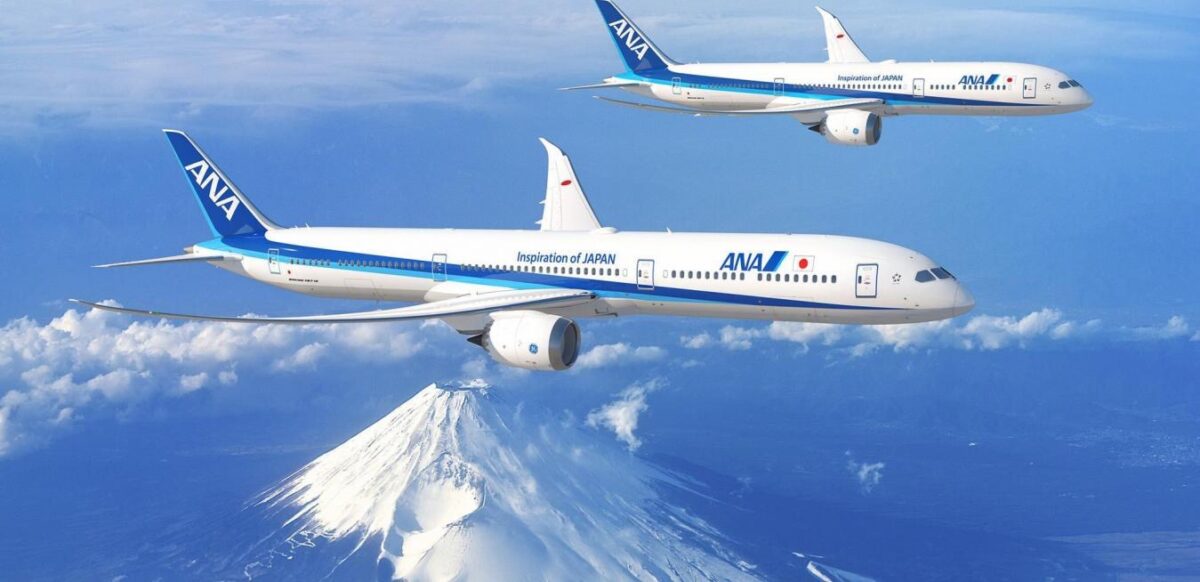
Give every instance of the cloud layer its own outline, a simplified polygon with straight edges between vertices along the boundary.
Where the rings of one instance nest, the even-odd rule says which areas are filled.
[[[775,322],[763,327],[724,326],[714,335],[708,332],[680,336],[680,343],[684,348],[695,349],[718,347],[733,351],[751,349],[759,339],[797,343],[804,352],[814,345],[828,347],[857,357],[870,354],[881,348],[899,352],[922,349],[951,349],[987,351],[1011,348],[1025,348],[1068,340],[1081,341],[1165,341],[1187,339],[1192,333],[1192,327],[1183,316],[1172,316],[1164,324],[1139,327],[1109,327],[1099,320],[1076,321],[1066,318],[1059,309],[1045,308],[1020,316],[979,315],[963,320],[947,320],[916,324],[872,326],[845,326],[815,323]],[[1198,341],[1200,332],[1190,338]]]
[[[267,362],[266,368],[277,374],[288,374],[309,369],[330,356],[351,361],[389,362],[405,359],[421,351],[426,343],[406,325],[268,326],[137,320],[97,310],[70,311],[44,325],[27,318],[17,319],[0,328],[0,457],[34,446],[88,414],[105,408],[123,409],[154,398],[179,398],[198,391],[235,385],[239,382],[237,367],[240,361]]]

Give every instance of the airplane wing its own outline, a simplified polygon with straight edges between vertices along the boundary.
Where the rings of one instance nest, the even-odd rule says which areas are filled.
[[[827,11],[818,6],[816,8],[823,20],[827,44],[828,62],[833,63],[869,63],[870,61],[850,36],[838,18]]]
[[[318,323],[357,323],[414,320],[482,314],[513,309],[564,307],[582,304],[593,300],[596,296],[590,291],[567,289],[541,289],[537,290],[517,290],[489,292],[397,308],[337,314],[292,317],[224,316],[210,316],[164,312],[129,308],[74,299],[69,301],[97,309],[133,315],[173,319],[211,321],[235,323],[311,324]]]
[[[538,138],[547,151],[548,159],[546,194],[542,202],[544,206],[542,219],[538,221],[542,231],[589,231],[602,228],[579,182],[568,157],[556,146],[543,138]]]
[[[793,105],[762,109],[744,110],[702,110],[658,105],[614,99],[595,95],[597,99],[623,106],[641,109],[697,116],[742,116],[772,114],[783,114],[812,113],[846,108],[867,109],[884,104],[881,99],[862,98],[848,99],[840,99],[835,101],[818,103]]]
[[[225,260],[235,260],[221,255],[205,255],[189,253],[190,254],[140,260],[94,265],[94,268],[109,268],[174,263],[209,262],[219,262]]]
[[[559,91],[566,91],[592,89],[615,88],[641,85],[644,83],[637,81],[629,80],[611,79],[600,83],[576,86],[560,88]]]

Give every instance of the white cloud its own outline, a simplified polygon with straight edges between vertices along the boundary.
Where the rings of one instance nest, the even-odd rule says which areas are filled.
[[[772,322],[767,329],[767,336],[772,339],[797,343],[807,345],[811,343],[816,343],[824,345],[832,345],[838,342],[842,337],[844,326],[831,324],[804,322]]]
[[[701,349],[709,346],[712,344],[713,340],[712,336],[706,332],[690,336],[685,335],[680,338],[680,344],[687,349]]]
[[[271,369],[284,370],[313,365],[320,357],[333,355],[351,361],[390,362],[410,357],[423,349],[425,343],[404,324],[297,326],[226,324],[138,320],[98,310],[68,311],[44,325],[27,318],[12,321],[0,328],[0,385],[11,386],[0,398],[0,457],[45,442],[55,431],[68,427],[83,414],[128,407],[148,399],[179,397],[207,389],[215,384],[230,386],[238,383],[237,364],[243,360],[253,367],[260,362],[276,362]]]
[[[1129,330],[1130,334],[1133,339],[1150,341],[1155,340],[1169,340],[1188,336],[1191,331],[1190,325],[1185,318],[1179,315],[1172,315],[1163,325],[1155,326],[1136,327]]]
[[[765,336],[765,330],[757,328],[746,328],[728,325],[721,328],[719,335],[719,339],[720,345],[729,350],[749,350],[753,345],[753,340]]]
[[[272,367],[276,370],[284,372],[310,370],[327,354],[329,345],[322,342],[314,342],[302,346],[293,353],[285,357],[276,360]]]
[[[1058,326],[1062,319],[1062,312],[1053,309],[1045,308],[1018,319],[1011,316],[998,317],[983,315],[971,318],[958,332],[968,343],[968,348],[976,345],[985,350],[996,350],[1012,344],[1024,345],[1024,342],[1034,338],[1048,336],[1052,330],[1062,330]]]
[[[209,382],[209,376],[207,372],[200,372],[195,374],[185,374],[180,377],[179,386],[181,391],[186,392],[191,392],[202,388]]]
[[[573,369],[588,369],[630,363],[641,363],[662,360],[668,353],[662,348],[655,346],[644,346],[632,347],[627,343],[623,343],[597,345],[579,356]]]
[[[621,392],[618,399],[590,412],[586,418],[587,425],[594,428],[603,426],[613,431],[618,439],[622,441],[632,451],[640,447],[642,442],[636,435],[640,414],[647,409],[646,396],[662,387],[663,383],[656,379],[643,383],[635,383]]]
[[[886,465],[882,462],[869,463],[867,462],[857,462],[850,451],[847,451],[847,469],[856,479],[860,488],[863,493],[871,493],[880,483],[883,477],[883,470]]]

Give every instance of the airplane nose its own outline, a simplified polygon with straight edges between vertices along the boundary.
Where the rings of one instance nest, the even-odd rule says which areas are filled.
[[[964,314],[972,310],[975,305],[975,301],[972,295],[960,283],[956,289],[953,312],[955,316]]]
[[[1091,106],[1094,102],[1092,96],[1085,90],[1081,88],[1080,90],[1082,93],[1080,103],[1083,109]]]

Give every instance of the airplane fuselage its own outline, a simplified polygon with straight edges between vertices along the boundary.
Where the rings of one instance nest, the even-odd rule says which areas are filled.
[[[884,101],[881,110],[884,115],[1045,115],[1078,111],[1091,105],[1092,99],[1085,89],[1062,72],[1038,65],[1002,62],[951,62],[907,63],[886,61],[869,63],[776,63],[673,64],[664,69],[624,72],[613,79],[642,83],[623,86],[625,90],[672,104],[700,110],[718,111],[768,109],[807,104],[829,103],[847,99],[878,99]],[[819,123],[824,117],[823,111],[810,114],[793,115],[805,123]]]
[[[949,318],[970,310],[974,303],[969,293],[952,277],[917,276],[938,266],[916,251],[883,242],[842,236],[642,232],[617,232],[609,228],[588,232],[434,229],[343,228],[337,227],[275,229],[263,235],[226,237],[197,244],[192,252],[224,255],[236,259],[218,263],[222,268],[281,288],[310,295],[384,301],[425,302],[506,289],[570,288],[592,291],[598,300],[582,306],[552,310],[562,316],[666,315],[863,324],[911,323]]]

